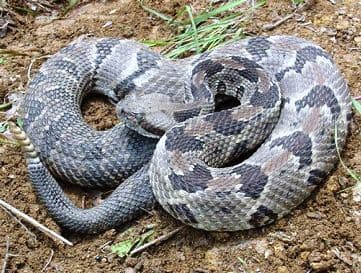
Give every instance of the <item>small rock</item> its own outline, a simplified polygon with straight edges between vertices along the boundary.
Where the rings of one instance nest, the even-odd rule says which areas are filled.
[[[271,252],[273,251],[269,249],[269,247],[268,242],[265,240],[259,240],[255,245],[255,247],[254,247],[258,254],[263,255],[266,257],[267,255],[268,257],[270,253],[268,252],[272,251]]]
[[[319,253],[321,252],[315,251],[311,253],[310,254],[308,258],[308,259],[310,267],[316,272],[325,271],[333,266],[334,262],[330,256],[330,255]]]
[[[279,266],[277,269],[277,273],[289,273],[290,272],[286,266]]]
[[[136,270],[134,268],[129,267],[125,268],[125,269],[124,273],[136,273]]]
[[[343,8],[339,8],[341,9],[337,10],[337,14],[340,15],[345,15],[347,13],[345,9]]]
[[[336,29],[341,30],[345,30],[350,27],[350,24],[348,20],[340,20],[336,25]]]
[[[38,247],[39,247],[39,243],[34,237],[30,237],[27,241],[26,239],[26,246],[30,249],[34,249]]]
[[[359,182],[354,186],[353,191],[353,200],[356,202],[361,202],[361,183]]]
[[[326,187],[327,191],[334,193],[338,192],[339,190],[340,192],[341,187],[340,189],[340,184],[335,180],[331,180],[330,182],[326,184]]]
[[[313,239],[309,239],[305,241],[301,244],[300,249],[302,251],[309,251],[314,249],[317,248],[318,244],[317,240]]]
[[[102,26],[104,28],[108,28],[112,26],[113,22],[112,24],[112,21],[108,21]]]
[[[307,261],[310,254],[310,252],[308,251],[304,251],[302,252],[301,252],[299,256],[302,261],[305,262]]]
[[[131,257],[127,257],[125,261],[125,265],[128,267],[133,267],[131,268],[135,267],[138,261],[138,259],[136,258]]]
[[[220,264],[219,255],[219,249],[217,248],[213,248],[209,250],[205,253],[205,259],[208,265],[208,268],[211,270],[217,271],[217,268],[218,270]]]
[[[354,222],[355,220],[356,225],[361,225],[361,211],[353,211],[353,215],[352,215],[353,217]]]
[[[339,195],[343,198],[348,198],[349,194],[345,192],[343,192]]]
[[[114,255],[116,254],[111,254],[107,256],[108,263],[112,263],[114,260],[116,256]]]
[[[284,248],[283,244],[280,243],[276,243],[274,246],[274,252],[276,257],[283,257],[284,255],[285,248]]]
[[[289,243],[293,241],[294,240],[294,236],[293,235],[289,235],[282,231],[277,231],[279,232],[276,232],[270,235],[273,237],[278,239],[283,242]]]
[[[109,240],[109,239],[113,239],[116,234],[117,236],[117,231],[114,229],[109,229],[111,230],[106,231],[103,236]]]
[[[137,272],[142,270],[144,266],[142,261],[141,261],[137,263],[134,268]]]
[[[185,261],[186,258],[183,252],[177,251],[175,255],[176,255],[177,258],[181,261]]]
[[[312,262],[311,261],[310,266],[314,271],[318,272],[322,271],[326,271],[328,269],[332,267],[333,263],[332,261],[322,261],[318,262]]]
[[[307,214],[306,212],[306,216],[312,219],[322,220],[321,219],[323,218],[321,213],[317,212],[308,212]]]

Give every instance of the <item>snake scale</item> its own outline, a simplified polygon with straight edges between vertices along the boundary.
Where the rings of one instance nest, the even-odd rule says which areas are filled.
[[[170,60],[134,41],[111,38],[92,38],[75,41],[46,61],[31,82],[22,106],[25,133],[13,127],[14,134],[26,151],[30,179],[39,198],[45,205],[51,215],[61,226],[77,232],[94,233],[118,226],[153,206],[156,200],[170,214],[185,223],[200,229],[233,231],[253,228],[268,224],[285,215],[302,202],[327,176],[338,161],[335,140],[335,129],[338,133],[338,147],[344,146],[351,117],[350,100],[347,84],[329,54],[313,43],[293,36],[259,36],[228,44],[209,52],[179,60]],[[96,131],[83,120],[80,107],[83,98],[92,93],[101,93],[117,104],[116,111],[122,122],[107,131]],[[87,187],[113,187],[122,182],[100,205],[87,209],[76,208],[64,194],[56,179],[68,181]],[[223,100],[219,96],[236,98],[237,102],[232,108],[222,108]]]

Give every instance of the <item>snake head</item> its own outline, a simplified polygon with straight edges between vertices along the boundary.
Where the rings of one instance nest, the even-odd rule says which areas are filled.
[[[147,137],[155,138],[159,138],[171,127],[176,124],[176,122],[173,117],[173,111],[177,108],[178,104],[170,101],[170,98],[166,95],[158,93],[151,94],[141,94],[143,95],[136,94],[128,95],[117,104],[116,111],[119,118],[124,121],[127,127]]]

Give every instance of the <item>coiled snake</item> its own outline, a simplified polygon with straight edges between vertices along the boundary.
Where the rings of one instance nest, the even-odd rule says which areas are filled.
[[[205,230],[241,230],[265,225],[281,217],[298,205],[324,180],[337,162],[334,132],[338,130],[338,146],[344,147],[348,124],[351,118],[349,93],[346,83],[329,54],[313,43],[292,36],[271,36],[250,38],[220,47],[213,51],[176,61],[169,60],[134,41],[106,38],[75,41],[44,63],[31,83],[22,107],[25,133],[13,127],[15,135],[26,149],[29,173],[34,188],[51,215],[61,226],[75,231],[93,233],[120,225],[152,206],[156,199],[168,213],[188,224]],[[117,103],[117,112],[124,122],[107,131],[94,131],[82,118],[80,108],[82,98],[93,92],[104,94]],[[125,181],[99,206],[88,209],[79,209],[66,197],[54,177],[89,187],[110,187]],[[219,95],[235,97],[240,103],[230,109],[219,109]]]

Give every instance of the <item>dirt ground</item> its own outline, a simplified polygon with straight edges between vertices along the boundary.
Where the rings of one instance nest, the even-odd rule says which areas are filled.
[[[340,164],[324,185],[288,216],[274,224],[260,229],[233,233],[216,233],[200,231],[187,227],[164,243],[150,248],[137,256],[125,259],[111,253],[109,245],[140,234],[148,227],[153,226],[155,238],[182,225],[162,211],[159,207],[123,228],[92,236],[63,233],[65,237],[75,243],[74,247],[65,246],[50,239],[29,225],[23,226],[0,208],[0,260],[5,256],[6,240],[10,243],[9,252],[14,255],[8,259],[5,272],[196,272],[261,272],[265,273],[320,272],[361,273],[361,204],[350,189],[345,191],[355,183]],[[34,58],[54,53],[74,39],[82,35],[123,37],[135,39],[160,39],[168,37],[174,31],[161,20],[151,16],[140,7],[137,1],[123,0],[119,1],[88,1],[75,8],[63,19],[54,20],[47,14],[37,17],[23,15],[15,28],[0,40],[0,49],[10,49],[22,52],[23,56],[8,56],[0,67],[0,100],[5,101],[8,94],[25,90],[28,79],[28,68]],[[262,30],[263,25],[292,12],[291,1],[279,1],[273,0],[256,12],[252,20],[246,27],[247,32],[253,35],[266,34],[287,34],[300,36],[318,43],[332,54],[348,81],[353,96],[361,96],[361,19],[360,15],[361,1],[345,0],[335,5],[326,0],[319,0],[308,9],[271,31]],[[0,144],[0,198],[13,205],[56,231],[61,232],[35,197],[28,179],[24,158],[18,148],[12,145]],[[87,101],[83,107],[86,119],[98,129],[110,128],[116,121],[112,106],[103,100],[93,99]],[[346,149],[343,155],[344,163],[361,174],[361,152],[360,119],[355,113]],[[174,15],[176,10],[192,2],[197,11],[207,6],[210,1],[164,0],[145,1],[147,5],[169,15]],[[67,191],[79,206],[83,198],[92,199],[84,190],[68,186]],[[35,60],[33,74],[44,59]],[[130,232],[123,232],[131,227]]]

